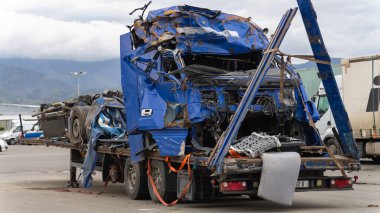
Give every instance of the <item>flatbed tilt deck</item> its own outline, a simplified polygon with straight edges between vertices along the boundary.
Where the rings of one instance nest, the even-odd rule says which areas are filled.
[[[143,199],[149,197],[154,201],[173,206],[179,199],[194,200],[214,198],[221,194],[239,194],[254,197],[258,194],[264,171],[270,171],[272,165],[265,164],[262,156],[266,155],[275,158],[283,153],[293,153],[299,161],[299,172],[294,183],[295,191],[326,190],[352,190],[352,181],[345,171],[359,170],[358,153],[348,117],[338,91],[327,53],[310,0],[297,0],[299,7],[286,12],[270,41],[265,35],[265,31],[253,23],[251,19],[207,9],[189,6],[175,6],[149,12],[145,20],[142,14],[120,39],[122,85],[123,93],[110,91],[106,93],[92,96],[81,96],[74,100],[44,107],[38,116],[46,139],[21,139],[20,144],[57,146],[70,149],[71,168],[69,186],[78,186],[76,168],[83,169],[82,187],[90,188],[92,170],[102,171],[103,181],[123,182],[127,193],[131,199]],[[343,155],[335,155],[322,141],[313,123],[320,118],[314,105],[308,98],[299,76],[279,49],[281,43],[298,9],[301,13],[314,55],[312,60],[316,61],[339,132],[336,136],[343,151]],[[342,174],[337,176],[327,176],[323,173],[328,170],[340,170]],[[148,4],[139,9],[145,12]],[[291,203],[278,201],[284,204]]]

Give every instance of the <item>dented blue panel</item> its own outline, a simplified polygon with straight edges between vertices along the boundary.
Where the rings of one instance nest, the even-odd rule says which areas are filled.
[[[140,114],[139,110],[140,106],[138,94],[139,94],[138,81],[143,77],[141,73],[137,72],[131,64],[130,60],[124,60],[132,50],[131,37],[130,33],[126,33],[128,34],[121,35],[120,40],[121,72],[121,83],[123,91],[124,99],[127,124],[127,131],[130,132],[135,129],[138,125],[138,118],[135,114]]]
[[[132,162],[137,162],[145,159],[144,152],[141,152],[141,154],[135,154],[143,150],[144,146],[143,141],[142,134],[138,134],[136,135],[129,135],[128,137],[129,147],[130,145],[131,158]]]
[[[202,121],[210,115],[212,111],[207,108],[207,107],[202,105],[201,100],[201,96],[199,90],[194,88],[189,88],[187,91],[188,102],[187,103],[187,109],[189,117],[190,122],[193,123],[201,122]]]
[[[143,92],[141,104],[141,110],[151,110],[151,115],[141,116],[140,114],[139,124],[138,129],[141,130],[156,129],[160,129],[164,128],[164,118],[167,108],[166,103],[157,92],[154,88],[153,86],[151,87],[146,87],[141,89]]]
[[[305,123],[309,123],[309,119],[307,113],[305,112],[304,105],[305,105],[313,121],[314,122],[318,121],[320,118],[318,111],[314,103],[309,98],[305,88],[302,83],[300,83],[294,92],[295,94],[295,98],[297,102],[297,108],[296,112],[295,117],[298,121]]]
[[[137,135],[132,135],[138,126],[138,121],[140,113],[140,107],[139,96],[140,92],[139,87],[139,82],[143,82],[145,78],[144,75],[134,68],[130,61],[131,60],[123,60],[128,57],[127,55],[132,51],[131,38],[130,33],[126,33],[120,37],[120,41],[121,49],[120,47],[121,63],[121,81],[123,92],[125,110],[126,120],[126,125],[129,141],[132,159],[133,162],[143,160],[143,153],[136,155],[143,147],[143,142],[141,134]]]
[[[158,146],[159,150],[161,156],[179,156],[184,155],[185,148],[186,142],[186,138],[188,134],[188,129],[164,129],[166,130],[149,131],[152,135],[152,136],[155,140]]]
[[[236,54],[250,52],[258,50],[262,50],[266,48],[268,44],[268,40],[260,28],[249,19],[234,15],[223,13],[219,11],[187,6],[171,6],[173,7],[150,11],[145,22],[139,21],[135,22],[134,27],[137,37],[145,42],[137,48],[136,55],[140,54],[150,47],[159,45],[161,43],[170,40],[175,40],[177,49],[184,54],[190,53],[203,54]]]

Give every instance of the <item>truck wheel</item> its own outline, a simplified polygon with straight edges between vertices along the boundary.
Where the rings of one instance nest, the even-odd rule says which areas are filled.
[[[248,195],[251,200],[264,200],[264,199],[260,197],[256,194],[251,194],[249,195]]]
[[[144,164],[143,162],[132,163],[130,158],[128,158],[125,163],[124,172],[124,186],[127,194],[132,200],[136,200],[147,199],[149,196],[149,194],[147,182],[147,177]]]
[[[158,192],[164,201],[168,203],[174,201],[176,198],[176,185],[177,183],[176,178],[177,178],[175,173],[169,173],[169,169],[166,164],[162,161],[156,160],[152,160],[151,163],[151,175]],[[151,198],[155,203],[159,203],[160,202],[154,191],[148,176],[148,185],[149,193]]]
[[[9,145],[15,145],[16,144],[16,140],[12,138],[12,139],[9,140]]]
[[[335,138],[331,138],[327,140],[326,145],[332,150],[335,155],[342,155],[343,153],[343,152],[338,142]]]
[[[86,143],[87,139],[85,123],[88,111],[89,111],[91,107],[89,106],[75,106],[71,109],[70,118],[71,116],[70,135],[70,139],[71,143],[77,144],[78,143]]]

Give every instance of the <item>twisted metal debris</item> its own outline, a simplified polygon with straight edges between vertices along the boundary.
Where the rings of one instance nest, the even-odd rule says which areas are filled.
[[[266,151],[267,151],[273,148],[279,147],[282,145],[281,144],[279,140],[276,136],[272,136],[264,134],[261,134],[254,132],[251,135],[245,138],[231,146],[230,148],[240,154],[244,154],[251,157],[257,157],[259,156]]]

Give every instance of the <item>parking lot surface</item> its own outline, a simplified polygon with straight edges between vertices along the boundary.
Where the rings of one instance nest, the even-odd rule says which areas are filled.
[[[362,169],[359,173],[353,172],[349,176],[359,175],[358,183],[354,185],[355,191],[305,192],[294,193],[293,205],[289,207],[262,200],[252,200],[244,196],[223,198],[218,200],[194,203],[184,202],[172,207],[166,207],[160,204],[156,204],[149,200],[137,201],[129,199],[126,195],[122,184],[109,184],[108,188],[104,189],[99,171],[94,177],[94,185],[93,190],[103,194],[89,194],[81,193],[78,189],[70,191],[66,189],[66,184],[69,178],[69,150],[55,147],[27,146],[16,145],[10,147],[8,151],[0,153],[0,212],[89,212],[93,213],[98,212],[169,212],[173,211],[188,212],[314,212],[380,212],[380,165],[376,165],[370,160],[362,161]]]

